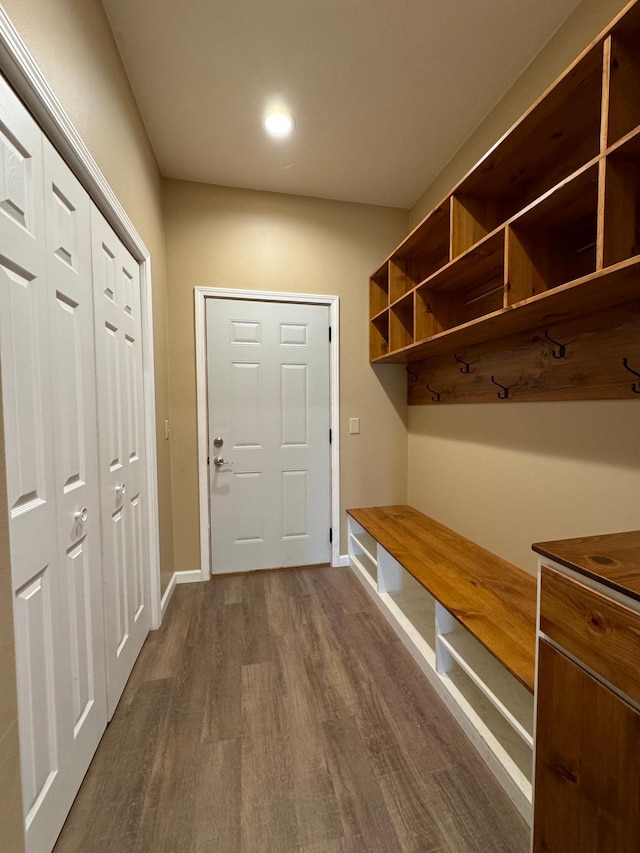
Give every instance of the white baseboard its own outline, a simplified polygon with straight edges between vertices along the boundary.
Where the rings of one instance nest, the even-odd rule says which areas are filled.
[[[202,581],[202,574],[200,569],[195,569],[193,570],[187,570],[175,572],[174,575],[176,584],[190,583]]]
[[[334,565],[337,567],[345,567],[349,566],[349,556],[347,555],[340,555],[336,564]]]
[[[194,570],[178,571],[173,573],[169,582],[161,598],[161,618],[164,618],[165,613],[177,584],[200,582],[202,581],[202,575],[199,568]]]
[[[167,587],[162,595],[161,602],[161,619],[163,619],[167,608],[174,591],[176,583],[176,574],[175,571],[172,575]]]

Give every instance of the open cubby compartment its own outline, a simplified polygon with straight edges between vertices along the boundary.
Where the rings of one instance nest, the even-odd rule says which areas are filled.
[[[391,302],[394,302],[412,289],[423,280],[448,263],[450,247],[450,206],[448,199],[433,210],[408,237],[391,257],[389,264],[390,290]]]
[[[611,41],[609,85],[609,105],[607,142],[610,146],[640,125],[640,6],[635,5],[619,22],[613,29],[610,37]]]
[[[601,106],[602,97],[603,45],[599,42],[561,78],[558,82],[489,153],[460,184],[454,192],[452,207],[452,258],[460,254],[588,162],[600,153]]]
[[[598,215],[598,167],[596,165],[582,171],[577,177],[559,187],[513,222],[508,233],[508,304],[514,305],[533,296],[595,272],[597,265]]]
[[[462,667],[452,660],[448,671],[440,673],[441,683],[453,700],[446,704],[459,721],[520,812],[527,821],[531,822],[533,759],[533,749],[524,741]],[[466,726],[461,714],[471,724]]]
[[[474,637],[442,606],[438,605],[436,609],[437,643],[437,668],[439,672],[449,672],[454,662],[484,695],[528,747],[533,748],[533,732],[534,700],[532,694]]]
[[[353,519],[349,516],[348,537],[348,550],[350,562],[359,572],[363,579],[372,589],[377,590],[378,570],[378,545],[375,539]]]
[[[417,341],[463,324],[502,309],[504,304],[504,279],[505,231],[501,229],[487,237],[428,280],[416,292]]]
[[[605,267],[640,255],[640,133],[634,136],[607,156],[605,163],[605,194],[603,262]]]
[[[378,553],[378,591],[380,600],[385,606],[386,613],[400,632],[406,645],[421,664],[426,662],[431,669],[435,669],[435,615],[436,603],[433,597],[396,559],[383,548],[379,546]]]
[[[370,360],[374,360],[388,354],[389,350],[389,311],[387,310],[373,319],[370,324]]]
[[[391,352],[404,348],[414,343],[414,294],[410,293],[391,307],[389,321],[389,338],[390,348]]]
[[[386,308],[389,303],[389,266],[387,262],[383,266],[374,273],[370,280],[370,316],[374,317]]]

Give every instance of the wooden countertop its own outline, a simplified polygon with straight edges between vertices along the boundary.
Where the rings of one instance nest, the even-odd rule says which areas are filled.
[[[536,618],[536,581],[534,577],[409,506],[389,506],[347,510],[349,515],[358,523],[411,574],[525,686],[533,693],[534,675]]]
[[[535,552],[612,588],[639,601],[640,601],[640,530],[537,543],[532,546]]]

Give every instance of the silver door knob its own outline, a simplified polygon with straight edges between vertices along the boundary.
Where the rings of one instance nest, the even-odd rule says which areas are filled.
[[[88,518],[88,511],[87,507],[83,507],[83,508],[75,512],[74,515],[75,520],[84,524]]]
[[[116,486],[116,492],[122,496],[124,496],[126,491],[126,487],[124,482],[118,486]]]
[[[222,457],[221,456],[217,456],[213,459],[215,467],[220,467],[224,465],[231,465],[232,463],[226,460]]]

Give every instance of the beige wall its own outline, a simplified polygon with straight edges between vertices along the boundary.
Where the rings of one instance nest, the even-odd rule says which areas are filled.
[[[7,503],[3,413],[0,405],[0,800],[2,804],[0,811],[0,848],[15,853],[23,853],[23,831],[19,751],[14,639],[12,606],[13,602],[9,541],[9,512]]]
[[[533,571],[536,563],[530,547],[534,541],[640,528],[640,447],[638,440],[638,401],[586,402],[568,403],[506,404],[429,407],[409,407],[408,502],[518,565]],[[416,204],[410,215],[413,225],[421,219],[554,80],[625,4],[618,0],[585,0]]]
[[[168,418],[168,386],[166,340],[166,290],[164,233],[162,215],[160,174],[117,50],[101,3],[97,0],[3,0],[3,5],[38,65],[150,251],[152,259],[156,386],[162,585],[166,586],[173,570],[173,555],[169,442],[164,439],[164,420]]]
[[[440,407],[409,407],[409,503],[519,566],[533,571],[537,563],[531,549],[532,542],[640,528],[640,445],[638,441],[640,410],[637,400],[626,401],[460,405]]]
[[[165,182],[165,206],[169,292],[169,351],[171,399],[174,526],[176,570],[200,567],[198,512],[194,317],[193,292],[195,286],[333,294],[340,296],[341,348],[341,449],[342,507],[404,501],[406,492],[406,402],[402,384],[393,379],[402,368],[392,367],[372,368],[368,363],[368,276],[405,233],[408,225],[406,211],[261,192],[233,189],[170,180]],[[361,417],[361,435],[351,436],[345,426],[351,416]],[[347,548],[343,530],[342,550]]]

